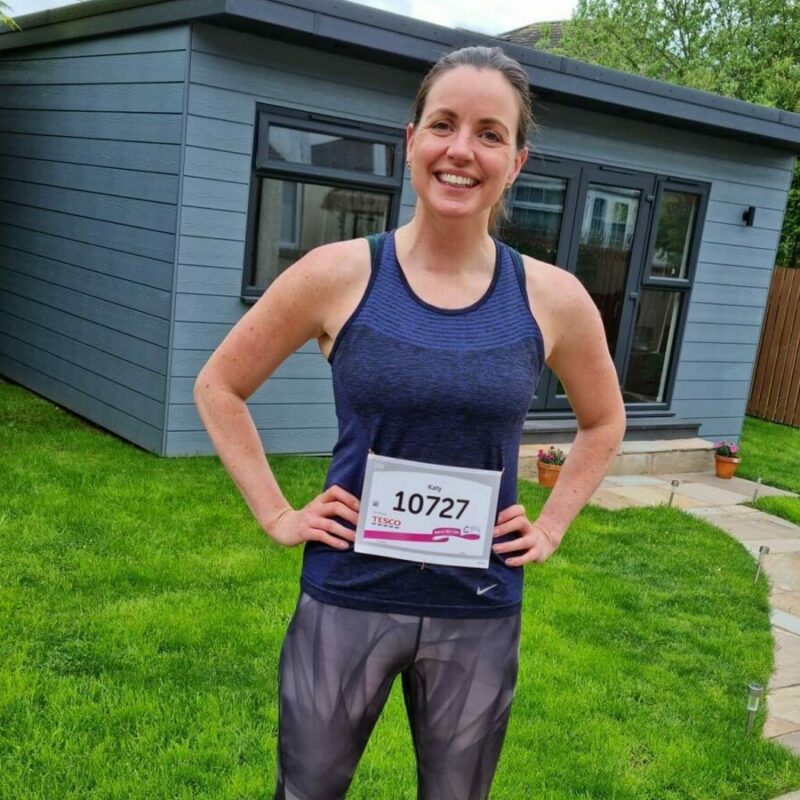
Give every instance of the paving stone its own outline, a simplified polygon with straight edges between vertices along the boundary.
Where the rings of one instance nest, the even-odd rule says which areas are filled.
[[[792,686],[773,691],[767,694],[767,699],[769,714],[797,725],[797,730],[800,730],[800,686]]]
[[[618,454],[615,458],[610,467],[607,474],[612,476],[641,474],[646,475],[651,473],[652,454],[646,453],[640,454],[634,453],[627,454]]]
[[[789,592],[779,591],[774,591],[770,596],[770,603],[773,608],[787,612],[800,617],[800,591],[793,591]],[[798,664],[800,664],[800,647],[799,645],[797,655]],[[800,642],[800,637],[797,638]]]
[[[771,553],[764,556],[762,560],[763,568],[769,576],[774,591],[785,591],[790,592],[800,590],[800,553],[783,553],[775,554]]]
[[[645,475],[620,475],[618,476],[611,476],[604,479],[604,483],[606,483],[610,486],[645,486],[650,485],[670,488],[670,483],[659,478]]]
[[[761,518],[731,515],[726,517],[716,517],[714,524],[724,527],[727,531],[741,540],[763,539],[784,540],[797,543],[800,548],[800,531],[775,524]]]
[[[800,800],[800,791],[795,791],[790,793],[782,795],[776,798],[773,798],[773,800]]]
[[[769,689],[772,690],[800,684],[800,636],[774,627],[772,631],[775,644],[775,669],[769,680]]]
[[[626,497],[607,489],[598,489],[588,502],[598,505],[608,510],[617,510],[634,506],[638,506],[642,507],[646,504],[634,501],[630,498]]]
[[[668,504],[671,493],[670,489],[659,486],[621,486],[604,490],[609,493],[617,494],[634,502],[638,505],[649,505]],[[698,501],[676,494],[673,498],[673,504],[677,507],[689,507],[698,504]]]
[[[651,470],[655,474],[663,472],[674,472],[681,473],[709,469],[713,468],[713,455],[708,451],[684,451],[659,452],[652,454]]]
[[[778,743],[794,752],[795,754],[800,755],[800,731],[791,733],[776,737],[772,740],[777,743]],[[793,793],[795,798],[800,798],[800,792]],[[791,797],[789,794],[789,796],[785,795],[784,797]]]
[[[800,730],[800,726],[796,723],[778,717],[768,712],[763,729],[763,738],[770,739],[775,737],[792,733]],[[769,704],[769,694],[767,703]]]
[[[748,501],[749,497],[735,492],[731,492],[725,489],[698,482],[682,482],[677,491],[686,496],[703,501],[702,505],[730,505]]]
[[[781,610],[773,608],[770,614],[770,618],[771,624],[789,632],[800,635],[800,617]]]

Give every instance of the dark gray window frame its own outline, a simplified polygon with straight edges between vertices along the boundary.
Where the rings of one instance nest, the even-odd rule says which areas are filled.
[[[241,299],[245,304],[253,304],[262,296],[267,287],[256,287],[253,282],[256,265],[257,224],[260,215],[259,200],[259,179],[265,177],[289,178],[329,184],[337,187],[370,190],[379,190],[390,194],[388,229],[396,227],[399,214],[403,177],[405,142],[403,129],[376,125],[371,123],[281,107],[257,102],[256,107],[243,269],[242,274]],[[276,161],[266,158],[269,124],[285,126],[310,132],[344,136],[348,138],[388,144],[395,147],[391,176],[376,176],[353,171]]]
[[[647,206],[647,218],[638,223],[646,226],[646,237],[642,243],[644,264],[639,284],[639,275],[629,270],[626,294],[636,293],[641,289],[682,290],[683,295],[676,331],[676,343],[667,378],[664,401],[659,403],[626,403],[627,415],[638,417],[675,415],[671,410],[677,367],[680,361],[692,290],[694,285],[700,248],[711,187],[711,182],[695,181],[660,173],[654,173],[551,155],[533,153],[523,167],[523,173],[564,178],[566,182],[565,207],[559,238],[555,265],[574,273],[580,232],[576,223],[583,213],[582,203],[576,203],[586,181],[586,175],[601,170],[612,176],[619,174],[652,178],[651,190],[642,194]],[[664,190],[680,191],[699,195],[699,203],[687,267],[687,277],[679,279],[651,276],[651,264],[655,241],[655,227]],[[565,402],[554,408],[545,408],[545,395],[555,377],[546,369],[547,381],[541,381],[528,415],[528,419],[559,418],[570,418],[574,415]],[[625,316],[620,333],[626,340],[622,346],[626,353],[630,353],[630,338],[633,334],[630,315]],[[620,386],[624,386],[629,360],[620,368]],[[639,299],[629,313],[635,317]]]

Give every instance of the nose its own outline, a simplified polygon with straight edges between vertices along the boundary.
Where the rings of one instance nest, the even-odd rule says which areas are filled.
[[[448,155],[456,161],[461,161],[470,160],[473,154],[470,131],[464,126],[456,131],[455,135],[451,138],[448,150]]]

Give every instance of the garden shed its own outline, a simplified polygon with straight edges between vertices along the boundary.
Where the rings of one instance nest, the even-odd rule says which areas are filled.
[[[514,190],[503,238],[524,252],[575,272],[601,310],[628,412],[628,438],[739,438],[790,181],[800,142],[800,116],[541,53],[476,33],[445,28],[339,0],[93,0],[17,18],[22,30],[0,34],[0,373],[151,452],[171,456],[214,452],[191,398],[194,379],[214,348],[281,269],[318,244],[396,227],[411,218],[415,196],[404,170],[403,137],[414,92],[425,69],[444,51],[470,44],[499,44],[527,68],[536,100],[532,154]],[[268,452],[330,453],[338,432],[328,364],[313,341],[301,348],[247,401]],[[534,442],[575,429],[574,415],[556,377],[544,371],[523,438]]]

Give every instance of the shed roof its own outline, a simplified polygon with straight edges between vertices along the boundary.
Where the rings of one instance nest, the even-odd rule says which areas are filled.
[[[475,32],[447,28],[344,0],[89,0],[16,18],[22,30],[0,33],[0,58],[10,51],[53,43],[195,20],[357,56],[365,59],[423,70],[449,49],[470,45],[499,45],[526,68],[536,96],[617,115],[749,141],[800,153],[800,114],[745,102],[545,53]]]

